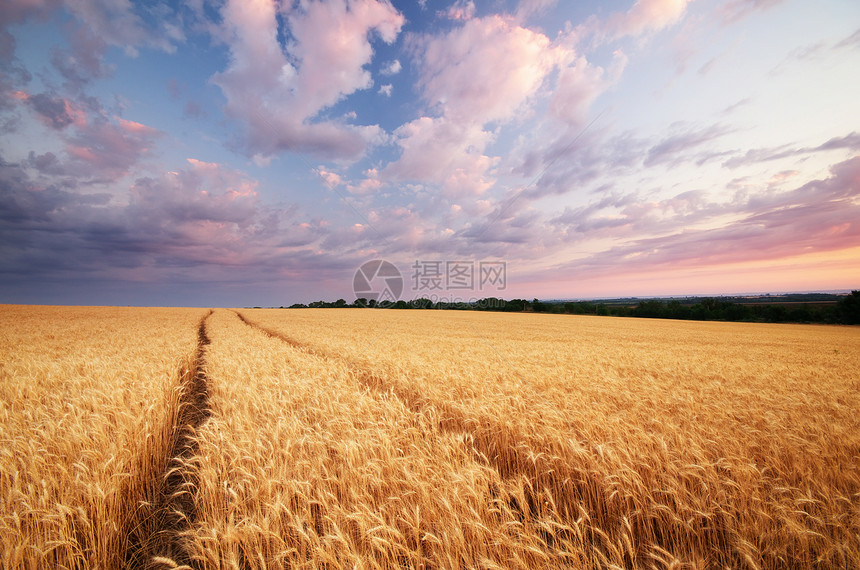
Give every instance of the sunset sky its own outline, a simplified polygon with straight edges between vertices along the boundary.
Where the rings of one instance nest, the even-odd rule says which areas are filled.
[[[122,0],[5,0],[0,15],[0,303],[247,306],[355,298],[352,279],[364,261],[389,260],[404,274],[404,298],[447,291],[417,290],[413,266],[426,262],[506,263],[505,289],[457,290],[458,297],[570,298],[860,289],[860,4],[855,0],[706,0],[512,1],[246,0],[132,3]]]

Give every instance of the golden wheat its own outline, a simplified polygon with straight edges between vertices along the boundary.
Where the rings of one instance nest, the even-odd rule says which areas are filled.
[[[441,432],[437,427],[444,419],[432,410],[414,414],[393,394],[369,393],[346,365],[316,356],[244,325],[234,314],[218,310],[209,321],[211,344],[205,357],[213,417],[198,431],[199,449],[196,466],[199,478],[197,525],[188,533],[193,556],[207,568],[235,567],[348,568],[447,567],[493,565],[505,568],[518,559],[521,567],[541,566],[559,557],[545,549],[538,537],[525,533],[508,503],[491,498],[504,482],[473,453],[468,434]]]
[[[365,310],[216,310],[198,326],[203,310],[1,308],[0,409],[2,468],[0,513],[4,567],[303,568],[860,568],[860,329],[844,327],[681,322],[555,315]]]
[[[856,369],[860,369],[860,330],[841,327],[679,322],[589,317],[388,311],[244,311],[246,319],[331,360],[340,360],[362,374],[364,383],[380,393],[393,392],[416,414],[428,409],[443,410],[442,428],[468,432],[491,466],[528,501],[528,523],[555,549],[557,533],[540,533],[541,527],[577,524],[588,546],[582,556],[596,565],[644,566],[681,563],[693,567],[843,567],[860,565],[860,470],[860,401]],[[545,504],[552,504],[561,516],[545,517]]]
[[[205,313],[199,309],[148,309],[2,306],[0,310],[0,484],[0,552],[3,568],[118,568],[134,560],[123,560],[130,552],[129,540],[140,532],[142,502],[152,495],[162,472],[170,438],[171,414],[175,414],[179,376],[195,352],[197,323]]]

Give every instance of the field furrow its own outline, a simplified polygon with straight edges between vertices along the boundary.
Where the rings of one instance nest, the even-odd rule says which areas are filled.
[[[206,323],[211,311],[199,321],[197,332],[197,344],[194,359],[181,372],[175,408],[168,417],[171,423],[166,430],[170,435],[170,442],[164,449],[165,456],[157,462],[165,467],[163,472],[155,473],[149,487],[158,491],[137,512],[138,517],[129,541],[129,548],[124,558],[127,566],[158,568],[165,566],[154,561],[163,559],[186,565],[192,562],[187,548],[185,536],[186,532],[196,520],[195,497],[198,485],[196,471],[192,466],[198,451],[196,434],[201,425],[210,417],[209,388],[205,368],[206,348],[210,342],[206,330]]]
[[[181,379],[192,366],[196,348],[196,329],[203,312],[199,309],[145,309],[66,307],[4,307],[0,311],[0,468],[0,566],[7,568],[116,568],[139,565],[135,552],[152,502],[158,497],[170,447]]]
[[[635,566],[679,562],[696,567],[730,566],[781,567],[788,561],[799,567],[853,565],[857,563],[860,492],[857,461],[860,439],[856,377],[851,372],[859,357],[856,330],[821,327],[774,327],[719,323],[705,325],[543,316],[412,313],[376,311],[244,311],[245,320],[314,353],[344,361],[364,383],[379,393],[393,392],[414,413],[436,409],[441,424],[467,436],[505,483],[505,492],[520,521],[536,527],[564,530],[537,532],[552,547],[573,528],[586,539],[585,558],[598,565]]]
[[[470,435],[439,429],[444,422],[437,408],[410,409],[396,394],[368,390],[350,365],[289,344],[242,323],[236,315],[217,310],[211,320],[207,368],[210,381],[212,416],[199,432],[198,519],[192,539],[198,546],[196,560],[204,567],[264,568],[279,565],[294,568],[344,567],[411,568],[494,567],[510,568],[580,566],[584,538],[571,528],[551,547],[511,505],[516,503],[499,474],[476,457]]]
[[[0,564],[5,568],[337,568],[420,569],[479,568],[854,568],[860,562],[860,328],[680,322],[549,315],[367,310],[240,310],[1,307],[0,324]]]

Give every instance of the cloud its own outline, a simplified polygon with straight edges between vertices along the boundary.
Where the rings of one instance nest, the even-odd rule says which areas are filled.
[[[475,16],[476,8],[473,0],[456,0],[456,2],[446,10],[437,13],[438,16],[447,18],[451,20],[461,20],[463,21],[472,19]]]
[[[185,104],[183,108],[183,116],[187,118],[192,118],[194,119],[206,117],[206,113],[202,108],[199,102],[192,100],[188,100]]]
[[[383,186],[383,182],[379,178],[379,170],[372,168],[365,171],[364,174],[365,178],[357,184],[348,184],[347,189],[351,194],[358,195],[367,195],[375,193]]]
[[[505,244],[509,246],[508,253],[519,250],[520,254],[525,253],[522,249],[539,249],[550,236],[542,227],[540,215],[536,212],[528,209],[505,208],[503,203],[486,217],[484,223],[469,225],[455,235],[473,246],[480,244],[489,245],[496,245]]]
[[[550,112],[553,117],[561,120],[570,125],[578,125],[583,123],[591,106],[597,97],[620,78],[627,63],[627,57],[622,51],[616,50],[613,55],[613,62],[607,73],[603,68],[590,64],[583,55],[578,57],[572,65],[563,68],[560,73],[557,85],[550,103]]]
[[[216,163],[209,163],[193,159],[187,159],[188,167],[177,172],[166,173],[157,178],[137,178],[131,189],[131,198],[128,214],[135,218],[135,223],[147,227],[151,239],[158,240],[160,235],[169,240],[182,239],[194,243],[200,235],[210,239],[212,233],[228,228],[229,233],[233,231],[231,224],[235,224],[238,228],[248,228],[255,220],[258,204],[257,183],[249,179],[240,172],[226,168]]]
[[[513,20],[496,14],[485,18],[471,19],[444,35],[413,38],[411,50],[420,68],[419,86],[425,101],[451,120],[481,123],[510,120],[521,106],[534,95],[548,74],[561,62],[571,57],[570,51],[553,45],[545,35],[517,25]]]
[[[387,76],[392,75],[396,75],[402,70],[402,66],[399,60],[395,59],[385,65],[380,69],[380,73]]]
[[[626,36],[639,36],[646,33],[655,32],[674,24],[681,18],[690,0],[637,0],[628,12],[618,12],[611,15],[600,27],[599,33],[615,39]]]
[[[193,268],[211,278],[241,280],[249,278],[248,272],[237,278],[234,267],[253,267],[255,280],[278,273],[327,263],[329,268],[344,265],[336,256],[316,253],[313,245],[329,233],[323,220],[301,220],[295,208],[263,207],[259,200],[257,181],[238,171],[217,163],[188,159],[184,168],[155,176],[138,178],[131,186],[127,204],[107,193],[92,194],[54,184],[45,185],[31,177],[29,169],[0,161],[0,246],[4,253],[4,273],[18,279],[61,279],[70,275],[77,279],[100,275],[109,279],[194,281]],[[49,171],[54,162],[49,154],[34,155],[29,162],[41,165],[40,177]]]
[[[784,2],[784,0],[734,0],[724,3],[719,9],[718,12],[724,24],[733,24],[751,15],[756,12],[768,10]]]
[[[61,130],[73,124],[80,126],[85,125],[86,117],[85,112],[77,108],[70,100],[51,94],[45,93],[41,93],[34,95],[28,95],[22,92],[22,96],[31,108],[36,112],[40,119],[45,125],[57,130]]]
[[[845,38],[836,44],[834,48],[838,49],[845,48],[853,48],[860,47],[860,28],[859,28],[849,36]]]
[[[372,0],[336,0],[326,3],[313,1],[294,6],[288,5],[284,16],[293,38],[283,49],[278,40],[277,6],[270,0],[251,3],[240,0],[232,0],[225,5],[222,12],[231,58],[228,69],[213,76],[213,82],[221,88],[227,100],[225,112],[245,125],[246,133],[244,144],[250,154],[276,154],[283,151],[308,152],[331,158],[358,158],[366,147],[380,137],[379,128],[371,126],[358,128],[337,121],[320,119],[319,113],[355,91],[369,88],[372,84],[370,73],[365,67],[374,55],[369,36],[373,31],[385,42],[393,42],[405,20],[389,3]]]
[[[78,128],[75,134],[67,138],[65,151],[71,159],[71,173],[82,176],[89,172],[95,180],[113,181],[129,173],[131,167],[150,151],[155,141],[162,133],[156,129],[135,122],[117,118],[115,122],[97,120]]]
[[[129,56],[136,56],[138,47],[150,47],[171,53],[175,50],[175,44],[185,40],[181,28],[172,22],[182,21],[178,10],[174,10],[165,5],[159,5],[155,10],[156,16],[154,24],[150,25],[137,12],[141,6],[126,0],[77,0],[66,3],[65,7],[89,27],[93,35],[108,44],[123,48]]]
[[[386,84],[381,86],[380,87],[378,93],[382,94],[388,97],[390,97],[392,93],[393,88],[393,84]]]
[[[747,98],[743,98],[732,104],[724,108],[720,113],[722,115],[728,115],[732,113],[738,109],[751,103],[753,99]]]
[[[113,69],[102,62],[107,45],[123,48],[128,55],[136,56],[140,47],[149,47],[168,52],[174,52],[177,44],[185,40],[182,30],[180,11],[163,4],[146,8],[154,17],[154,24],[148,24],[138,12],[142,6],[125,0],[76,0],[66,3],[50,0],[8,0],[0,10],[0,59],[12,60],[15,46],[14,40],[6,29],[9,25],[20,24],[31,18],[46,18],[52,13],[62,9],[73,15],[77,22],[67,24],[65,30],[69,44],[69,49],[53,48],[51,52],[51,63],[72,86],[79,87],[90,79],[107,76]]]
[[[62,186],[53,184],[44,186],[31,181],[26,169],[22,165],[5,163],[0,157],[0,218],[9,231],[23,227],[37,227],[41,229],[49,229],[45,225],[57,211],[71,211],[83,206],[103,205],[109,201],[110,197],[107,193],[87,194],[80,194],[66,190]],[[13,242],[7,242],[10,247]],[[22,236],[25,243],[27,238]]]
[[[539,15],[544,13],[557,4],[559,0],[520,0],[517,5],[516,10],[516,15],[519,21],[525,20],[534,15]]]
[[[54,46],[51,51],[51,64],[65,80],[67,89],[77,92],[93,80],[110,76],[115,71],[115,66],[104,63],[103,58],[107,49],[107,44],[104,39],[91,29],[82,25],[74,26],[68,25],[66,29],[66,34],[69,45],[67,49]]]
[[[804,253],[832,251],[860,246],[860,155],[832,166],[829,178],[810,181],[789,191],[740,192],[730,202],[714,203],[701,192],[687,192],[660,202],[645,202],[633,196],[609,196],[585,208],[567,211],[555,221],[579,235],[579,239],[607,237],[630,240],[596,254],[589,259],[569,264],[580,272],[656,271],[672,267],[699,267],[784,258]],[[709,228],[711,221],[730,214],[733,221]]]
[[[13,63],[16,46],[16,40],[7,28],[14,25],[23,23],[31,18],[42,18],[58,6],[60,2],[53,0],[7,0],[0,7],[0,65],[9,65]]]
[[[497,159],[487,156],[483,152],[492,135],[476,125],[466,125],[441,118],[422,117],[400,127],[395,131],[394,136],[402,150],[400,158],[386,167],[383,173],[385,180],[418,181],[440,185],[444,195],[452,197],[460,195],[477,195],[486,191],[494,182],[487,172],[497,163]]]
[[[650,148],[644,161],[644,166],[649,167],[664,163],[676,164],[687,159],[688,151],[732,132],[730,128],[719,125],[712,125],[704,128],[688,128],[682,132],[668,136]]]
[[[791,144],[778,147],[750,149],[743,154],[734,156],[724,162],[722,166],[733,169],[755,163],[766,162],[796,156],[832,150],[843,150],[860,151],[860,133],[854,132],[842,137],[835,137],[815,147],[809,147],[791,148]]]
[[[387,166],[382,173],[385,180],[416,181],[437,185],[446,197],[481,195],[495,183],[492,171],[500,159],[488,155],[485,150],[494,139],[494,132],[486,129],[520,119],[537,98],[544,83],[553,70],[574,60],[572,49],[552,43],[545,35],[520,26],[510,17],[492,15],[485,18],[471,18],[445,33],[437,36],[411,36],[408,42],[419,76],[418,84],[423,98],[437,117],[425,116],[402,125],[393,134],[402,152],[400,158]]]

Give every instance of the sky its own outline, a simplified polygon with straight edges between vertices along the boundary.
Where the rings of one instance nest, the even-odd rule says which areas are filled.
[[[374,290],[392,279],[367,270],[394,266],[402,281],[402,298],[428,297],[454,301],[485,297],[563,299],[860,289],[860,4],[853,0],[623,0],[593,1],[531,0],[196,0],[185,2],[106,0],[5,0],[0,7],[0,303],[198,306],[276,306],[355,297],[355,276],[366,261],[362,275]]]

